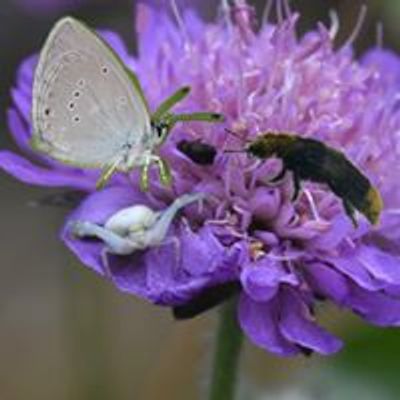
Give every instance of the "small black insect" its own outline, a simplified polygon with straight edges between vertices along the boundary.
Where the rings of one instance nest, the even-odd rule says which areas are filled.
[[[268,132],[246,145],[246,152],[259,158],[264,159],[275,156],[281,159],[283,163],[282,172],[273,180],[276,181],[283,178],[287,170],[293,173],[295,192],[294,198],[296,198],[300,190],[300,180],[308,180],[314,182],[327,184],[334,194],[342,199],[345,210],[356,226],[355,210],[361,212],[373,224],[377,224],[383,207],[382,199],[377,189],[373,187],[367,177],[340,152],[315,139],[305,138],[285,133],[272,133]]]
[[[217,153],[216,149],[212,145],[200,142],[199,140],[191,141],[185,140],[181,140],[177,145],[178,150],[185,154],[188,158],[192,160],[194,163],[202,165],[212,165],[214,161],[215,157]]]

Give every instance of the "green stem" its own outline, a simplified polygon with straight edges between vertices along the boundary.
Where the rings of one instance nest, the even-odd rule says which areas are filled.
[[[235,392],[237,380],[237,373],[242,342],[242,333],[238,325],[236,316],[237,308],[237,301],[234,299],[229,301],[222,306],[219,323],[218,331],[216,339],[216,345],[214,358],[209,400],[233,400],[235,396]]]

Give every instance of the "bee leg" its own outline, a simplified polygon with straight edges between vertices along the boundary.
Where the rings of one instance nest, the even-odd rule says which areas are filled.
[[[284,177],[287,171],[285,168],[282,168],[281,172],[279,172],[279,174],[275,177],[270,180],[271,183],[276,183],[282,180]]]
[[[299,176],[295,173],[293,173],[293,174],[294,192],[291,201],[292,199],[292,202],[296,201],[299,196],[299,194],[301,190],[301,184]]]
[[[348,200],[343,199],[343,206],[347,215],[348,215],[352,222],[355,228],[359,227],[358,226],[357,219],[356,221],[355,214],[355,209],[352,205]]]

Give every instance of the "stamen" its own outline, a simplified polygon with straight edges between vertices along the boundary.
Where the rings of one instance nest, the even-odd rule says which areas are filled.
[[[354,249],[356,248],[356,244],[354,242],[350,237],[346,237],[345,240],[350,247]]]
[[[238,134],[240,133],[235,132],[232,130],[228,128],[225,128],[225,130],[228,134],[232,135],[240,140],[240,141],[244,143],[248,143],[249,142],[246,138],[245,136]]]
[[[176,0],[170,0],[170,4],[172,12],[175,18],[184,40],[185,48],[190,51],[191,47],[191,42],[180,11],[178,6],[176,2]]]
[[[253,7],[247,4],[246,0],[235,0],[233,5],[231,9],[231,19],[239,29],[241,36],[246,40],[250,38],[254,32],[257,20],[255,12]]]
[[[232,209],[238,214],[241,216],[241,221],[240,228],[242,231],[246,231],[247,227],[250,225],[252,218],[250,212],[242,208],[241,206],[237,205],[233,205]]]
[[[248,166],[244,171],[244,173],[251,173],[258,169],[263,162],[262,160],[255,159],[253,163]]]
[[[262,25],[267,25],[270,17],[270,14],[272,9],[273,1],[275,0],[267,0],[265,4],[264,9],[262,16]]]
[[[384,35],[383,29],[383,25],[382,21],[379,21],[376,26],[376,46],[380,49],[384,48],[383,47]]]
[[[243,44],[239,43],[238,50],[240,54],[239,53],[238,67],[239,71],[238,72],[238,100],[237,104],[238,110],[238,118],[242,121],[243,105],[245,101],[244,99],[246,91],[245,84],[244,75],[243,58],[244,54],[243,53],[242,45]]]
[[[340,21],[337,12],[334,10],[330,10],[329,13],[331,24],[329,31],[329,36],[332,41],[336,36],[339,30],[340,26]]]
[[[313,215],[313,217],[316,221],[320,221],[321,219],[321,218],[318,212],[315,202],[311,193],[308,189],[304,189],[303,192],[310,206],[311,211]]]
[[[250,244],[250,254],[251,258],[253,261],[257,261],[257,260],[265,255],[264,246],[264,244],[260,241],[256,241]]]
[[[221,5],[222,15],[225,20],[227,25],[230,28],[228,29],[232,29],[231,13],[230,9],[231,7],[228,0],[221,0]]]
[[[345,42],[343,47],[347,47],[352,45],[360,33],[361,30],[363,25],[364,24],[368,9],[366,4],[363,4],[360,9],[360,10],[357,21],[352,33],[350,35],[346,42]]]
[[[298,259],[299,255],[290,255],[292,256],[286,255],[276,255],[268,253],[267,255],[266,253],[266,257],[272,260],[277,261],[289,262]]]
[[[276,0],[276,12],[278,24],[282,24],[284,19],[284,12],[282,2],[282,0]]]
[[[292,14],[292,13],[289,2],[291,0],[283,0],[283,5],[284,15],[286,19],[289,19]]]

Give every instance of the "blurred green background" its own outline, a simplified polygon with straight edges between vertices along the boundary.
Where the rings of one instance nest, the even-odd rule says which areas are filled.
[[[30,207],[29,203],[50,192],[43,189],[30,188],[0,174],[1,216],[0,345],[0,400],[68,400],[104,400],[203,399],[206,387],[215,318],[215,311],[189,322],[174,322],[168,310],[155,307],[119,293],[109,284],[78,264],[56,238],[66,211],[61,209]],[[352,315],[325,308],[320,313],[325,324],[343,338],[346,344],[342,352],[331,358],[312,357],[285,360],[273,357],[247,343],[243,359],[241,377],[243,398],[289,400],[350,400],[358,396],[364,399],[399,399],[400,388],[398,374],[400,363],[400,330],[371,328]],[[10,102],[9,93],[17,66],[23,58],[39,49],[47,32],[56,18],[68,11],[96,26],[114,29],[122,35],[133,52],[135,41],[133,28],[134,4],[129,0],[59,0],[66,7],[57,9],[58,0],[2,0],[0,10],[0,38],[1,48],[0,73],[1,147],[14,148],[7,134],[5,111]],[[356,42],[358,53],[376,43],[376,28],[379,21],[384,24],[384,45],[398,50],[400,43],[400,0],[368,0],[368,17]],[[337,9],[341,22],[339,43],[349,35],[355,24],[362,2],[349,0],[299,0],[290,3],[302,13],[301,30],[313,28],[318,20],[329,22],[329,9]],[[205,18],[212,18],[214,1],[197,1]],[[261,14],[265,1],[256,1],[257,11]],[[47,1],[52,6],[50,13],[40,6]]]

